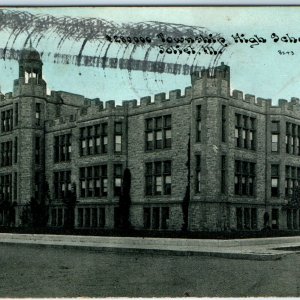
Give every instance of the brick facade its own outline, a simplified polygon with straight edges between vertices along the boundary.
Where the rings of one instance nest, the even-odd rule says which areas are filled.
[[[230,68],[224,64],[191,76],[192,86],[185,89],[184,95],[178,90],[171,91],[168,96],[163,93],[154,96],[154,102],[148,96],[138,100],[125,101],[119,106],[112,100],[104,103],[98,99],[87,99],[82,96],[60,91],[52,91],[50,96],[46,94],[46,83],[42,78],[42,63],[35,49],[24,50],[19,63],[19,79],[15,80],[13,92],[0,96],[0,115],[7,110],[13,110],[12,120],[1,121],[0,143],[12,141],[12,162],[0,168],[1,202],[0,225],[7,225],[8,208],[2,205],[6,200],[13,204],[14,216],[9,225],[21,226],[20,215],[33,196],[39,200],[43,197],[43,183],[48,182],[50,198],[48,226],[63,226],[66,212],[63,199],[75,186],[77,198],[74,224],[77,228],[88,227],[114,228],[118,223],[118,204],[123,172],[127,167],[131,173],[131,192],[130,221],[132,226],[137,229],[170,230],[181,230],[183,222],[182,203],[188,186],[190,191],[188,228],[194,231],[259,230],[266,226],[283,229],[298,229],[300,220],[298,204],[291,200],[291,194],[296,194],[298,178],[300,184],[300,152],[299,148],[300,130],[300,110],[299,99],[294,98],[289,102],[281,99],[278,106],[272,106],[271,101],[236,91],[230,92]],[[274,133],[275,122],[279,121],[278,130]],[[188,173],[188,160],[190,160],[190,169]]]

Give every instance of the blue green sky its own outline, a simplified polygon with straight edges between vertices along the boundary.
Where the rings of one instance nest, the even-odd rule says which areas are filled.
[[[273,32],[280,36],[288,33],[291,36],[300,37],[300,8],[296,7],[212,7],[175,7],[143,8],[139,7],[86,8],[18,8],[18,10],[27,11],[34,14],[47,14],[57,16],[67,16],[81,18],[100,18],[112,21],[116,23],[130,23],[150,21],[156,21],[194,26],[205,27],[212,32],[218,33],[230,39],[232,34],[243,33],[249,37],[255,34],[269,39],[267,43],[251,48],[247,45],[232,44],[222,56],[221,61],[231,66],[231,88],[236,89],[265,98],[271,98],[276,105],[278,98],[300,97],[300,42],[295,44],[286,44],[282,42],[275,44],[270,37]],[[79,66],[55,64],[49,61],[44,63],[44,74],[49,90],[63,90],[81,94],[90,98],[98,97],[102,100],[114,100],[118,101],[132,99],[180,88],[191,85],[189,76],[164,74],[157,76],[136,71],[132,73],[130,79],[127,71],[113,70]],[[1,60],[0,65],[1,70],[0,77],[1,91],[4,93],[12,90],[13,79],[18,77],[17,61]],[[56,52],[59,38],[52,34],[48,34],[36,48],[40,51]],[[78,54],[82,41],[75,42],[68,39],[61,48],[60,52]],[[0,48],[10,47],[10,42],[7,43],[11,31],[0,31]],[[94,43],[88,43],[82,54],[92,55],[95,48]],[[22,49],[26,35],[19,37],[14,45],[15,48]],[[279,55],[277,50],[294,51],[294,55]],[[199,57],[197,62],[202,65],[208,65],[207,59]],[[172,61],[171,56],[167,60]]]

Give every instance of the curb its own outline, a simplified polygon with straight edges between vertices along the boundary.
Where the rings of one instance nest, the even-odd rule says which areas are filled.
[[[278,260],[287,255],[291,254],[293,253],[239,253],[229,252],[201,251],[186,250],[164,249],[135,248],[123,247],[103,246],[99,245],[99,246],[69,244],[50,244],[36,241],[34,242],[15,240],[16,241],[8,240],[0,240],[0,244],[12,245],[21,244],[26,246],[37,247],[43,247],[69,249],[81,249],[89,251],[93,251],[111,253],[121,253],[144,254],[166,255],[187,256],[196,256],[215,257],[231,259],[255,260],[264,261],[271,261]]]

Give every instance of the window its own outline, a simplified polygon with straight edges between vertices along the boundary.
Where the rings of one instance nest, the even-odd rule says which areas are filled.
[[[9,141],[1,143],[1,167],[11,166],[12,164],[12,141]]]
[[[278,146],[279,138],[279,134],[276,133],[272,133],[272,142],[271,151],[274,152],[278,152],[279,150]]]
[[[84,127],[80,128],[80,140],[79,144],[80,156],[92,155],[99,154],[107,153],[107,146],[108,142],[107,135],[107,123],[101,123],[103,124],[99,124],[92,126]]]
[[[115,152],[121,152],[122,150],[122,123],[120,122],[115,122],[115,133],[114,131],[115,137]]]
[[[4,175],[0,175],[0,193],[2,201],[4,200],[7,201],[11,201],[12,199],[12,175],[10,174],[6,174]]]
[[[155,118],[155,149],[162,149],[163,143],[162,134],[163,136],[162,125],[162,117],[157,117],[159,118]]]
[[[69,161],[71,158],[72,147],[71,144],[71,134],[67,134],[65,137],[66,142],[65,147],[66,157],[65,155],[66,161]]]
[[[221,193],[224,194],[226,193],[226,155],[222,155],[221,158]]]
[[[170,211],[169,207],[144,207],[143,213],[143,217],[144,229],[156,229],[156,230],[160,229],[164,230],[169,229],[169,211]]]
[[[83,208],[78,208],[78,227],[83,227]]]
[[[94,134],[93,132],[93,128],[94,127],[91,126],[87,127],[87,136],[86,143],[87,155],[89,155],[93,154],[93,138]]]
[[[286,125],[286,153],[290,153],[290,149],[291,137],[291,124],[287,122]]]
[[[84,221],[85,219],[84,226],[86,227],[90,227],[91,223],[90,222],[90,208],[86,208],[84,209],[85,215],[84,213],[85,218]]]
[[[146,163],[145,166],[145,194],[148,195],[170,195],[171,193],[172,180],[171,177],[171,161],[155,161],[157,162]]]
[[[271,143],[272,143],[271,147],[271,151],[274,152],[279,152],[279,138],[280,122],[278,121],[272,121],[271,124],[272,139]]]
[[[271,131],[274,132],[279,132],[279,129],[280,121],[272,121],[271,124]]]
[[[79,172],[80,176],[80,197],[83,198],[99,197],[103,197],[107,196],[107,165],[97,165],[99,166],[94,166],[84,167],[80,168]]]
[[[257,209],[255,208],[251,208],[251,219],[250,228],[253,229],[257,229]]]
[[[201,155],[196,155],[196,192],[200,192],[201,190]]]
[[[168,222],[169,224],[169,207],[162,207],[161,210],[161,229],[165,230],[168,229],[169,225]]]
[[[164,117],[164,148],[171,148],[171,133],[172,135],[171,126],[171,115],[168,115]]]
[[[253,230],[257,229],[257,209],[255,208],[243,207],[239,207],[237,208],[236,209],[236,217],[237,225],[236,225],[238,230]]]
[[[250,148],[251,150],[255,150],[256,131],[256,119],[254,118],[250,118],[250,125],[249,138]]]
[[[146,187],[146,195],[152,195],[153,193],[153,171],[152,169],[153,163],[146,163],[145,165],[146,173],[145,171]]]
[[[248,229],[249,231],[250,227],[250,209],[248,208],[244,208],[244,229]]]
[[[146,149],[148,150],[152,150],[153,148],[153,141],[154,137],[153,126],[153,119],[147,119],[146,122]]]
[[[296,153],[294,154],[299,155],[300,155],[300,126],[297,126],[297,134],[295,143],[296,145]]]
[[[97,125],[95,125],[95,129],[94,142],[94,153],[96,154],[100,154],[101,152],[101,133],[100,128],[101,128],[99,124]]]
[[[291,166],[286,166],[285,171],[286,175],[285,182],[285,195],[288,196],[292,196],[295,191],[296,187],[298,187],[300,183],[300,168],[295,167]]]
[[[18,126],[18,119],[19,121],[18,116],[19,114],[18,103],[15,103],[15,113],[14,111],[15,117],[15,126]]]
[[[201,110],[201,105],[198,105],[196,109],[196,114],[197,112],[196,119],[196,140],[197,142],[201,142],[201,132],[202,128],[201,117],[202,117]]]
[[[297,209],[287,209],[287,228],[290,229],[298,229],[297,222]]]
[[[300,126],[287,122],[286,123],[286,135],[285,139],[286,147],[286,153],[287,153],[295,155],[300,155],[299,140],[300,142]]]
[[[71,171],[60,171],[58,172],[54,172],[54,191],[55,199],[66,199],[71,191]]]
[[[107,123],[104,123],[100,126],[102,126],[102,134],[101,138],[102,142],[102,148],[101,153],[107,153],[108,151],[108,127]]]
[[[71,142],[71,134],[63,134],[65,135],[55,136],[54,139],[54,161],[56,162],[60,162],[69,161],[71,158],[72,147]]]
[[[35,200],[39,200],[40,199],[41,187],[41,183],[40,176],[41,178],[40,174],[41,176],[40,172],[35,172]]]
[[[159,229],[160,215],[160,208],[158,207],[153,207],[152,210],[152,229]]]
[[[54,208],[52,209],[51,210],[51,226],[56,226],[56,209]]]
[[[105,209],[106,208],[103,207],[99,208],[98,213],[99,211],[98,220],[98,225],[100,228],[104,228],[106,223],[105,213]]]
[[[13,187],[14,195],[14,200],[17,200],[18,198],[18,176],[17,178],[18,173],[16,172],[14,172],[14,189]]]
[[[246,115],[235,114],[235,143],[236,147],[241,148],[255,150],[256,130],[256,119],[251,117],[245,116]]]
[[[122,165],[120,164],[115,164],[114,167],[114,194],[115,196],[119,196],[121,194],[122,176]]]
[[[167,116],[163,116],[154,118],[150,118],[145,120],[145,146],[146,150],[165,149],[171,148],[171,139],[172,141],[171,134],[171,115],[165,115]]]
[[[224,105],[222,105],[222,125],[221,138],[222,142],[226,142],[226,106]]]
[[[40,103],[36,103],[36,112],[35,114],[36,126],[40,126],[41,124],[41,105]]]
[[[91,167],[87,167],[87,180],[86,178],[87,186],[86,184],[87,188],[87,197],[92,197],[93,195],[93,188],[94,174],[95,168]]]
[[[12,130],[13,128],[13,110],[11,109],[4,111],[1,112],[1,131],[3,132],[7,132]]]
[[[292,135],[290,140],[291,142],[290,149],[291,147],[291,154],[299,154],[297,153],[296,152],[296,146],[295,148],[296,144],[296,125],[294,124],[292,124]]]
[[[273,164],[272,166],[271,164],[271,197],[279,197],[279,165],[277,165]]]
[[[242,147],[246,149],[248,148],[248,133],[249,135],[248,127],[249,129],[248,124],[248,118],[247,116],[243,116],[243,120],[242,137]]]
[[[253,196],[254,194],[255,172],[255,163],[248,162],[237,160],[235,162],[235,194],[238,195]]]
[[[274,209],[273,207],[272,211],[272,215],[271,213],[272,219],[272,229],[279,229],[279,211],[278,209]]]
[[[240,123],[241,115],[239,114],[235,114],[235,143],[236,147],[241,147],[241,127]]]
[[[14,146],[14,163],[17,163],[18,157],[18,137],[15,137]]]
[[[297,229],[298,225],[297,227],[297,209],[293,209],[293,229]]]
[[[163,173],[163,177],[164,183],[163,181],[164,187],[164,194],[166,195],[170,195],[171,193],[171,162],[169,161],[165,161],[163,165],[164,168]]]
[[[63,210],[62,208],[58,208],[57,211],[57,226],[62,226],[63,224]]]
[[[151,211],[150,207],[144,207],[143,212],[143,217],[144,229],[150,229],[151,227]]]
[[[292,209],[287,209],[287,227],[288,229],[292,229]]]
[[[40,137],[35,137],[35,162],[36,164],[40,164],[41,162],[41,152]]]
[[[242,230],[243,226],[243,213],[242,208],[236,208],[236,212],[237,228],[238,230]]]
[[[93,227],[97,227],[97,208],[93,208],[91,209],[92,215],[92,220],[91,218],[92,223],[91,226]]]

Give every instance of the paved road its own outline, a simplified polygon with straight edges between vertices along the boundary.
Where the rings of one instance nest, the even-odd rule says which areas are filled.
[[[189,256],[171,256],[143,254],[138,255],[127,253],[103,253],[79,249],[73,249],[53,248],[38,246],[12,245],[0,244],[0,297],[76,297],[80,296],[95,297],[121,296],[130,297],[181,297],[187,295],[196,297],[207,296],[220,296],[224,297],[235,296],[300,296],[300,254],[290,255],[276,261],[255,261],[209,257]]]

